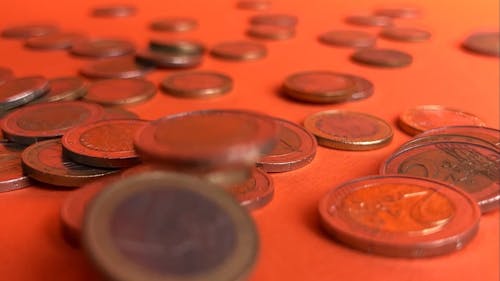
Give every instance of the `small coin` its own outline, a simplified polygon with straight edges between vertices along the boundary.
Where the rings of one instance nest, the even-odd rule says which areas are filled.
[[[21,189],[30,185],[29,179],[23,174],[21,166],[21,154],[24,148],[24,147],[16,144],[10,143],[0,143],[0,193],[5,192]]]
[[[14,75],[11,69],[9,68],[4,67],[0,67],[0,85],[4,83],[8,80],[12,79],[14,76]]]
[[[112,79],[100,80],[89,85],[87,95],[83,98],[87,101],[96,103],[107,106],[136,104],[139,103],[144,102],[152,98],[156,92],[156,86],[150,81],[138,78],[129,79],[119,78]]]
[[[67,101],[80,99],[82,97],[87,93],[87,89],[86,84],[84,80],[78,77],[74,76],[64,77],[54,78],[49,80],[49,85],[50,89],[47,94],[46,94],[41,97],[30,102],[31,104],[38,103],[46,102]]]
[[[462,191],[442,182],[420,178],[392,175],[394,176],[375,176],[357,179],[341,184],[330,191],[319,203],[319,211],[323,227],[327,232],[338,240],[354,248],[371,253],[389,256],[416,258],[440,255],[453,252],[461,249],[470,242],[477,232],[481,215],[477,205],[472,198]]]
[[[480,54],[492,56],[500,56],[500,32],[477,32],[470,35],[466,38],[462,44],[462,47],[470,51]]]
[[[411,64],[413,59],[411,55],[401,51],[390,49],[383,49],[367,48],[363,48],[365,49],[360,49],[354,53],[351,57],[353,61],[367,65],[382,67],[402,67]]]
[[[274,25],[286,27],[294,27],[296,26],[298,22],[298,18],[297,17],[293,15],[283,14],[263,14],[259,15],[255,15],[250,18],[250,23],[253,24],[261,24]]]
[[[191,18],[181,17],[173,17],[160,19],[154,21],[150,24],[150,28],[155,31],[164,32],[184,32],[192,30],[196,28],[198,24],[197,20]]]
[[[127,110],[120,107],[107,107],[105,108],[104,109],[104,115],[102,119],[104,120],[119,119],[139,119],[139,116],[133,112]]]
[[[151,50],[142,50],[136,54],[136,59],[139,63],[155,65],[156,67],[165,68],[177,69],[182,68],[192,68],[197,66],[201,64],[202,60],[202,55],[189,55],[155,50]]]
[[[399,41],[415,42],[426,41],[431,37],[431,33],[425,30],[415,28],[405,27],[387,27],[380,32],[380,36],[384,38]]]
[[[126,55],[134,52],[135,48],[133,44],[129,41],[121,39],[103,38],[98,39],[88,39],[80,40],[74,43],[70,51],[73,55],[92,58],[113,57]]]
[[[45,94],[49,91],[49,82],[44,77],[38,76],[31,76],[19,78],[11,79],[0,85],[0,112],[8,110],[25,104],[40,97]]]
[[[26,40],[25,46],[32,49],[43,50],[54,50],[67,49],[72,47],[75,42],[85,39],[83,35],[79,33],[52,33],[54,34],[49,34],[41,36],[33,37]]]
[[[27,39],[33,37],[46,35],[58,32],[60,30],[57,26],[49,24],[30,24],[26,25],[22,25],[10,27],[3,30],[1,34],[2,37],[16,39]]]
[[[271,4],[271,2],[270,1],[262,0],[239,0],[236,5],[238,7],[236,8],[247,10],[265,10],[270,8]]]
[[[263,58],[267,55],[267,50],[265,45],[259,43],[248,41],[229,41],[227,42],[219,43],[212,48],[210,54],[215,57],[228,60],[235,60],[239,61],[250,60],[255,60]]]
[[[228,76],[222,73],[211,71],[192,71],[194,72],[176,73],[170,75],[161,82],[162,89],[167,93],[175,96],[184,97],[211,97],[223,95],[231,91],[233,83],[232,79]]]
[[[398,151],[406,150],[412,147],[431,143],[451,141],[452,142],[463,142],[475,144],[489,147],[497,149],[500,148],[494,145],[494,144],[483,139],[471,136],[467,136],[454,134],[435,134],[431,135],[426,135],[422,136],[418,135],[398,148]]]
[[[134,16],[132,15],[136,14],[137,10],[135,6],[119,4],[115,4],[113,5],[107,5],[95,7],[91,10],[91,15],[95,17],[104,17],[108,18],[125,17]]]
[[[180,174],[160,172],[151,172],[122,180],[112,184],[97,196],[87,210],[83,229],[84,245],[92,261],[104,272],[115,280],[127,281],[136,280],[163,280],[188,279],[192,281],[211,280],[244,280],[255,264],[258,246],[257,230],[248,212],[244,209],[228,194],[217,186],[193,177]]]
[[[273,150],[265,155],[259,160],[256,162],[257,166],[267,172],[284,172],[294,170],[308,165],[315,158],[317,143],[316,138],[302,127],[292,122],[282,119],[276,118],[272,118],[277,126],[278,136],[279,140]]]
[[[373,95],[374,90],[374,86],[373,83],[366,79],[362,77],[352,75],[344,74],[347,78],[348,77],[354,81],[356,90],[351,94],[350,99],[354,101],[367,98]]]
[[[448,126],[440,127],[424,131],[416,137],[429,136],[439,134],[453,134],[478,138],[483,140],[491,144],[500,149],[500,130],[492,128],[480,126],[457,126]]]
[[[324,33],[319,36],[319,41],[325,44],[329,45],[345,47],[364,48],[369,47],[373,47],[376,42],[376,37],[369,33],[361,31],[347,30],[335,30]]]
[[[445,141],[422,144],[397,152],[389,157],[382,165],[380,171],[381,174],[401,174],[435,179],[446,182],[459,188],[469,193],[477,202],[483,213],[498,209],[500,200],[500,155],[497,149],[470,143],[460,142]]]
[[[11,112],[2,119],[1,128],[6,138],[17,143],[28,145],[41,140],[60,137],[67,131],[73,127],[100,120],[103,116],[103,110],[101,106],[93,104],[77,101],[61,101],[53,103],[42,103],[26,106]]]
[[[371,150],[380,148],[389,144],[393,136],[393,132],[391,126],[385,121],[377,117],[368,114],[356,112],[340,110],[329,110],[316,113],[306,118],[304,125],[307,130],[317,137],[319,144],[331,148],[346,150]]]
[[[52,185],[68,187],[77,187],[103,176],[116,172],[118,170],[96,168],[75,163],[66,158],[62,152],[61,139],[54,139],[35,143],[26,148],[21,155],[23,173],[27,176],[38,181]]]
[[[421,105],[407,110],[399,116],[398,124],[402,130],[411,135],[415,135],[427,130],[440,127],[458,125],[464,125],[485,126],[486,124],[478,117],[470,113],[465,112],[461,110],[438,105]]]
[[[420,16],[421,12],[419,8],[406,6],[406,7],[401,6],[403,7],[388,7],[382,8],[375,10],[375,14],[381,16],[383,16],[393,18],[415,18],[419,16]]]
[[[112,78],[135,78],[142,77],[151,72],[154,68],[152,64],[146,64],[137,62],[134,57],[117,57],[115,58],[110,58],[106,60],[97,61],[89,64],[81,68],[80,71],[81,74],[87,77],[94,78],[103,78],[107,79]]]
[[[356,25],[365,26],[374,26],[383,27],[390,26],[394,23],[390,17],[377,15],[351,15],[353,16],[349,16],[344,20],[348,23]]]
[[[202,55],[205,51],[205,46],[201,43],[197,41],[193,40],[185,39],[151,39],[149,43],[150,50],[175,54],[176,55]]]
[[[291,27],[277,25],[263,24],[253,24],[247,29],[246,33],[250,36],[255,38],[273,40],[284,40],[292,38],[295,34],[295,28]]]
[[[243,183],[229,186],[225,188],[240,204],[250,210],[255,210],[263,207],[272,201],[274,193],[274,188],[272,180],[270,176],[264,171],[258,168],[254,168],[251,177]]]

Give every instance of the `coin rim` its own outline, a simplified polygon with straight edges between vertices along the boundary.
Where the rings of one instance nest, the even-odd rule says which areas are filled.
[[[206,97],[214,97],[223,95],[231,91],[233,87],[233,79],[229,76],[221,72],[211,71],[204,71],[195,71],[181,72],[173,73],[169,75],[161,81],[161,87],[164,92],[171,95],[179,97],[193,98]],[[222,85],[219,87],[214,87],[201,89],[189,90],[183,89],[172,85],[172,81],[181,77],[192,75],[206,75],[219,78],[222,82]]]
[[[88,86],[87,94],[82,99],[88,102],[95,103],[105,106],[130,105],[136,104],[140,103],[145,102],[151,99],[155,96],[157,89],[156,85],[152,82],[148,80],[141,78],[110,78],[112,79],[107,79],[96,81],[92,83]],[[101,99],[105,94],[100,93],[95,96],[92,96],[92,91],[96,85],[98,86],[102,84],[115,83],[120,83],[123,82],[127,83],[129,82],[136,83],[137,85],[141,84],[142,90],[140,93],[130,97],[117,99],[113,100],[103,100]]]

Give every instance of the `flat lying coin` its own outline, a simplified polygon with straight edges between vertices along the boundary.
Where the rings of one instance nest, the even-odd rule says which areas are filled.
[[[136,55],[136,60],[140,63],[153,65],[157,67],[164,68],[170,68],[174,69],[185,68],[192,68],[197,66],[201,64],[203,58],[201,54],[194,55],[190,54],[189,55],[163,51],[153,50],[148,49],[138,52]]]
[[[170,53],[178,55],[202,55],[205,51],[205,46],[198,41],[185,39],[150,39],[149,44],[150,50]]]
[[[431,33],[425,30],[415,28],[403,27],[389,27],[384,29],[380,32],[380,36],[384,38],[398,41],[415,42],[426,41],[431,37]]]
[[[79,72],[83,75],[87,77],[94,78],[134,78],[143,77],[154,69],[154,66],[151,64],[146,64],[137,62],[134,57],[118,57],[114,58],[110,58],[106,60],[97,61],[87,65],[81,68]]]
[[[335,30],[324,33],[319,36],[319,41],[325,44],[329,45],[345,47],[363,48],[368,47],[373,47],[376,42],[376,37],[369,33],[360,31],[346,30]]]
[[[236,5],[236,7],[240,9],[251,10],[264,10],[268,9],[271,5],[271,3],[270,1],[262,0],[239,0]]]
[[[118,281],[147,280],[181,280],[200,281],[212,280],[225,281],[244,280],[255,264],[258,247],[257,229],[247,211],[239,206],[231,196],[217,186],[187,175],[161,172],[151,172],[122,180],[112,184],[97,196],[87,210],[84,225],[84,245],[89,258],[107,275]]]
[[[349,16],[344,20],[348,23],[356,25],[367,26],[378,26],[380,27],[391,26],[393,23],[391,18],[385,16],[369,15],[352,15],[354,16]]]
[[[126,55],[134,52],[135,48],[133,44],[129,41],[121,39],[102,38],[100,39],[90,39],[80,40],[74,43],[70,51],[74,55],[85,57],[97,58],[108,57],[113,57]]]
[[[250,36],[255,38],[273,40],[284,40],[292,38],[295,34],[295,28],[291,27],[277,25],[263,24],[253,24],[247,29],[246,33]]]
[[[198,26],[198,22],[194,19],[190,18],[178,17],[173,17],[171,18],[167,18],[159,19],[154,21],[150,24],[150,28],[155,31],[164,32],[183,32],[195,29]]]
[[[0,67],[0,85],[7,81],[8,80],[12,79],[14,76],[14,75],[11,69],[9,68],[4,67]]]
[[[32,37],[41,36],[49,34],[58,32],[60,30],[57,26],[49,24],[29,24],[27,25],[22,25],[10,27],[3,30],[1,34],[2,37],[16,39],[27,39]]]
[[[87,94],[84,98],[86,101],[98,103],[107,106],[133,104],[144,102],[152,98],[156,92],[156,87],[152,82],[142,79],[137,78],[131,79],[123,79],[117,78],[115,79],[108,79],[95,82],[89,85]]]
[[[266,46],[262,44],[249,41],[228,41],[216,45],[211,49],[210,54],[215,57],[223,59],[240,61],[261,59],[267,55],[267,51]]]
[[[470,35],[466,38],[462,44],[462,47],[470,51],[480,54],[492,56],[500,56],[500,32],[478,32]]]
[[[87,88],[84,80],[78,77],[74,76],[64,77],[54,78],[49,80],[49,85],[50,89],[48,93],[37,99],[32,101],[31,104],[38,103],[46,102],[67,101],[79,99],[84,96],[87,92]]]
[[[207,71],[194,71],[192,72],[178,73],[172,74],[166,78],[161,83],[162,89],[167,93],[175,96],[184,97],[211,97],[223,95],[231,91],[233,83],[232,79],[228,76],[219,72]]]
[[[12,79],[8,80],[2,84],[0,84],[0,112],[8,110],[25,104],[40,97],[45,94],[49,91],[49,82],[44,77],[38,76],[31,76],[29,77],[25,77]]]
[[[429,136],[439,134],[454,134],[473,137],[481,139],[491,144],[500,149],[500,130],[492,128],[480,126],[461,126],[448,126],[440,127],[424,131],[416,137]]]
[[[285,14],[263,14],[261,15],[256,15],[251,17],[250,19],[250,23],[253,24],[261,24],[274,25],[286,27],[294,27],[296,26],[298,22],[298,18],[296,16]]]
[[[55,33],[53,34],[49,34],[30,38],[25,42],[25,46],[32,49],[43,50],[54,50],[67,49],[72,47],[74,43],[85,38],[83,35],[78,33]]]
[[[111,18],[118,17],[126,17],[134,15],[136,12],[136,7],[129,5],[105,5],[107,6],[102,6],[94,7],[91,12],[91,15],[95,17],[107,17]]]
[[[479,226],[480,212],[474,200],[464,192],[442,182],[411,177],[397,176],[373,176],[354,180],[341,184],[330,191],[319,203],[319,211],[322,223],[327,232],[340,241],[354,248],[371,253],[389,256],[413,258],[419,258],[440,255],[460,250],[474,238]]]
[[[268,174],[264,171],[258,168],[254,168],[252,173],[252,177],[243,183],[230,186],[225,188],[240,204],[250,210],[255,210],[263,207],[272,201],[274,193],[274,188],[272,180]]]
[[[16,190],[29,186],[30,182],[28,178],[23,173],[21,166],[21,154],[24,148],[25,147],[10,143],[0,143],[0,193],[5,192]]]
[[[446,141],[453,142],[465,142],[493,148],[498,149],[494,144],[480,138],[475,137],[471,136],[458,135],[454,134],[435,134],[433,135],[427,135],[421,136],[419,135],[407,142],[402,145],[398,148],[398,151],[402,151],[416,146],[433,143],[448,142]]]
[[[399,7],[390,7],[380,8],[376,10],[375,9],[375,14],[380,16],[384,16],[392,18],[414,18],[418,17],[421,13],[420,9],[415,7],[403,6]]]
[[[406,66],[411,64],[413,59],[411,55],[401,51],[389,49],[384,49],[364,48],[366,49],[361,49],[355,52],[351,57],[353,61],[367,65],[382,67],[401,67]]]

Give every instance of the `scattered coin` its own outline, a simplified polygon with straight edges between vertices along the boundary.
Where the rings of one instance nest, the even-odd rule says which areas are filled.
[[[14,76],[14,75],[11,69],[4,67],[0,67],[0,85],[2,84],[8,80],[12,79]]]
[[[113,57],[126,55],[134,52],[135,48],[133,44],[129,41],[121,39],[103,38],[98,39],[90,39],[80,40],[74,43],[70,50],[73,55],[92,58]]]
[[[198,26],[198,22],[195,19],[182,17],[173,17],[160,19],[154,21],[150,24],[150,28],[155,31],[164,32],[182,32],[189,31],[194,29]]]
[[[67,49],[72,47],[75,42],[85,39],[83,35],[79,33],[67,33],[53,33],[41,36],[33,37],[26,40],[25,46],[32,49],[45,50],[54,50]]]
[[[41,36],[58,32],[60,30],[57,26],[49,24],[29,24],[25,25],[22,25],[10,27],[3,30],[1,34],[2,37],[16,39],[27,39],[32,37]]]
[[[232,79],[228,76],[222,73],[211,71],[195,71],[189,72],[171,74],[161,82],[161,86],[166,93],[176,96],[183,97],[210,97],[219,96],[231,91],[233,83]]]
[[[347,30],[335,30],[324,33],[319,36],[319,41],[325,44],[329,45],[345,47],[364,48],[369,47],[373,47],[376,42],[376,37],[369,33],[361,31]]]
[[[0,143],[0,193],[5,192],[21,189],[30,185],[29,179],[23,174],[21,166],[21,153],[25,147],[16,144],[10,143]]]
[[[284,40],[292,38],[295,34],[295,29],[292,27],[283,26],[279,25],[263,24],[252,24],[247,30],[247,34],[252,37],[261,39],[276,40]]]
[[[270,1],[262,0],[239,0],[237,3],[236,7],[240,9],[251,10],[265,10],[271,7],[271,3]]]
[[[414,138],[400,146],[397,151],[405,150],[415,146],[426,144],[444,142],[463,142],[470,143],[493,148],[498,149],[494,144],[480,138],[475,137],[471,136],[458,135],[454,134],[435,134],[431,135],[422,136],[418,135]]]
[[[344,74],[347,78],[348,77],[354,81],[356,90],[351,94],[350,99],[351,100],[356,101],[354,100],[359,100],[367,98],[373,95],[374,90],[374,86],[373,83],[366,79],[362,77],[352,75]]]
[[[109,5],[94,7],[91,12],[91,15],[95,17],[105,17],[110,18],[123,17],[127,17],[132,16],[137,13],[136,12],[136,7],[129,5],[123,5],[116,4],[112,5]]]
[[[481,139],[491,144],[500,149],[500,130],[492,128],[481,126],[463,126],[457,125],[459,126],[445,126],[427,130],[418,135],[418,137],[435,135],[440,134],[453,134],[473,137]]]
[[[399,41],[415,42],[426,41],[431,37],[431,33],[425,30],[415,28],[403,27],[386,27],[380,32],[380,36],[384,38]]]
[[[260,15],[256,15],[251,17],[250,19],[250,23],[253,24],[261,24],[274,25],[286,27],[294,27],[296,26],[298,22],[298,18],[296,16],[285,14],[262,14]]]
[[[170,68],[174,69],[185,68],[192,68],[197,66],[201,64],[202,60],[202,55],[190,55],[174,53],[170,52],[150,50],[149,49],[141,51],[136,54],[136,60],[140,63],[147,64],[151,64],[157,67],[164,68]]]
[[[470,35],[466,38],[462,44],[462,47],[470,51],[480,54],[494,56],[500,56],[500,32],[478,32]]]
[[[105,107],[104,110],[104,115],[103,120],[120,119],[139,119],[139,116],[133,112],[127,110],[120,107]]]
[[[112,78],[134,78],[143,77],[154,69],[154,66],[151,64],[146,64],[137,62],[134,57],[116,57],[98,61],[89,64],[85,66],[80,69],[80,73],[87,77],[94,78],[103,78],[107,79]]]
[[[377,9],[375,12],[376,15],[388,17],[393,18],[414,18],[418,17],[421,13],[420,9],[415,7],[411,7],[405,6],[407,7],[389,7]]]
[[[392,19],[386,16],[374,15],[353,15],[346,18],[346,22],[351,24],[363,26],[375,26],[382,27],[391,26],[393,23]]]
[[[411,55],[401,51],[389,49],[364,48],[357,51],[351,56],[351,59],[356,62],[368,65],[382,67],[402,67],[411,64],[413,59]]]
[[[270,176],[264,171],[258,168],[254,168],[252,173],[252,177],[243,183],[230,186],[225,189],[243,206],[250,210],[255,210],[263,207],[272,201],[274,193],[274,188],[272,180]]]
[[[219,43],[213,47],[210,53],[212,56],[223,59],[240,61],[261,59],[267,55],[267,50],[265,45],[259,43],[248,41],[229,41],[227,42]]]
[[[28,77],[24,77],[12,79],[8,80],[2,84],[0,84],[0,112],[8,110],[25,104],[40,97],[45,94],[49,91],[49,82],[44,77],[40,76],[30,76]]]
[[[178,55],[202,55],[205,51],[205,46],[201,43],[197,41],[193,40],[183,39],[150,39],[149,44],[150,50],[170,53]]]
[[[87,93],[87,88],[85,82],[81,78],[74,76],[70,76],[66,77],[61,77],[48,80],[50,89],[47,94],[43,95],[43,96],[30,102],[31,104],[38,103],[46,102],[67,101],[80,99],[82,97]]]
[[[135,104],[147,101],[155,95],[156,91],[156,86],[150,81],[138,78],[128,79],[117,78],[113,79],[100,80],[89,85],[87,95],[83,98],[87,101],[101,104],[106,106]]]

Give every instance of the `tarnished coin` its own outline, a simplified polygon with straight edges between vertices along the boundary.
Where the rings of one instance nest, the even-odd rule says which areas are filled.
[[[440,255],[460,250],[470,242],[478,231],[480,215],[477,205],[472,198],[462,191],[442,182],[413,177],[397,176],[373,176],[353,180],[342,184],[332,189],[319,203],[319,211],[323,227],[327,232],[338,240],[354,248],[371,253],[389,256],[416,258]]]
[[[149,46],[151,50],[169,53],[177,55],[202,55],[205,51],[205,46],[200,42],[195,40],[183,39],[151,39],[149,42]]]
[[[78,33],[70,32],[72,33],[56,33],[39,36],[30,38],[25,42],[25,46],[32,49],[43,50],[54,50],[67,49],[72,47],[74,43],[85,38],[82,34]]]
[[[403,27],[387,27],[380,32],[380,36],[384,38],[399,41],[416,42],[425,41],[431,38],[431,33],[425,30],[415,28]]]
[[[73,55],[92,58],[113,57],[126,55],[134,52],[135,50],[134,44],[127,40],[110,38],[102,38],[98,39],[90,39],[80,40],[74,43],[70,50]]]
[[[453,134],[473,137],[481,139],[491,144],[500,149],[500,130],[492,128],[480,126],[474,126],[468,125],[463,126],[457,125],[459,126],[450,126],[438,127],[433,129],[427,130],[416,136],[418,137],[427,136],[442,134]]]
[[[106,60],[97,61],[89,64],[81,68],[80,71],[81,74],[87,77],[94,78],[134,78],[143,77],[154,69],[154,66],[151,64],[146,64],[137,62],[134,57],[118,57],[114,58],[110,58]]]
[[[94,7],[91,11],[91,15],[95,17],[107,17],[111,18],[120,17],[126,17],[131,16],[135,14],[137,10],[135,6],[120,4],[115,4],[113,5],[107,5]]]
[[[119,119],[113,119],[111,120],[104,120],[76,127],[65,133],[61,140],[64,155],[73,161],[82,164],[95,167],[110,168],[116,168],[129,167],[139,163],[139,159],[134,150],[133,141],[136,132],[148,122],[143,120]]]
[[[386,16],[374,15],[351,15],[353,16],[349,16],[344,20],[348,23],[356,25],[365,26],[378,26],[380,27],[391,26],[393,23],[392,19]]]
[[[383,49],[367,48],[363,48],[365,49],[360,49],[354,53],[351,57],[353,61],[367,65],[382,67],[401,67],[406,66],[411,64],[413,59],[411,55],[407,53],[401,51],[390,49]]]
[[[164,68],[178,69],[183,68],[192,68],[197,66],[201,64],[203,58],[201,54],[195,54],[197,55],[189,54],[181,54],[177,53],[146,49],[148,50],[139,51],[136,55],[136,60],[140,63],[147,64],[151,64],[157,67]]]
[[[1,128],[5,136],[11,141],[22,144],[28,145],[41,140],[60,137],[67,131],[72,128],[83,124],[98,121],[103,117],[103,110],[101,106],[93,104],[77,101],[62,101],[53,103],[42,103],[26,106],[11,112],[2,119]]]
[[[369,33],[361,31],[347,30],[335,30],[324,33],[319,36],[319,41],[325,44],[329,45],[345,47],[363,48],[368,47],[373,47],[376,42],[376,37]]]
[[[252,174],[251,178],[243,183],[230,186],[225,188],[240,204],[250,210],[253,210],[261,208],[271,202],[274,194],[274,188],[272,180],[270,176],[264,171],[258,168],[254,168]]]
[[[44,77],[40,76],[31,76],[19,78],[11,79],[0,85],[0,112],[8,110],[25,104],[40,97],[45,94],[49,91],[49,82]]]
[[[119,119],[139,119],[139,116],[133,112],[132,112],[121,107],[107,107],[105,108],[104,109],[104,115],[102,119],[104,120]]]
[[[71,161],[63,155],[61,143],[60,139],[54,139],[35,143],[26,148],[22,153],[22,165],[23,173],[27,176],[38,181],[57,186],[72,187],[76,187],[80,186],[105,175],[117,172],[117,170],[96,168],[75,163]]]
[[[317,143],[316,138],[302,127],[292,122],[283,119],[273,118],[273,120],[277,126],[278,136],[279,140],[273,150],[265,155],[259,160],[256,162],[257,166],[267,172],[284,172],[297,169],[307,165],[315,158]]]
[[[87,210],[84,223],[84,246],[89,257],[105,274],[114,280],[121,281],[150,280],[172,280],[183,279],[192,281],[211,280],[225,281],[244,280],[255,264],[258,247],[257,230],[248,212],[244,209],[228,194],[217,186],[187,175],[161,172],[151,172],[122,180],[112,184],[97,196]]]
[[[421,12],[419,8],[415,7],[405,6],[401,6],[399,7],[390,7],[380,8],[375,10],[375,14],[380,16],[384,16],[392,18],[415,18],[419,16],[420,16]]]
[[[115,79],[108,79],[95,82],[89,85],[87,95],[83,98],[87,101],[97,103],[108,106],[134,104],[144,102],[152,98],[156,92],[156,86],[150,81],[138,78],[130,79],[117,78]]]
[[[150,24],[150,28],[155,31],[164,32],[182,32],[189,31],[195,29],[198,25],[198,21],[192,18],[182,17],[173,17],[160,19],[154,21]]]
[[[369,150],[381,148],[389,144],[393,136],[393,132],[391,126],[385,121],[377,117],[368,114],[356,112],[340,110],[329,110],[316,113],[307,117],[304,123],[304,127],[310,132],[317,137],[319,144],[328,147],[345,150]]]
[[[211,49],[210,54],[215,57],[223,59],[240,61],[261,59],[267,55],[267,50],[265,45],[258,43],[250,41],[228,41],[216,45]]]
[[[188,72],[171,74],[161,82],[162,89],[167,93],[175,96],[184,97],[211,97],[223,95],[231,91],[233,83],[232,78],[222,73],[211,71],[194,71],[192,72]]]
[[[236,3],[237,8],[241,9],[250,10],[265,10],[271,7],[271,2],[266,0],[238,0],[237,5]]]
[[[23,174],[21,166],[21,154],[24,148],[24,147],[16,144],[10,143],[0,143],[0,193],[5,192],[11,191],[23,188],[29,186],[30,182],[28,178]]]
[[[6,38],[19,39],[27,39],[32,37],[41,36],[58,32],[60,30],[57,26],[49,24],[28,24],[26,25],[22,25],[10,27],[7,28],[2,31],[1,36]]]
[[[389,157],[382,165],[380,171],[381,174],[402,174],[430,178],[442,181],[447,182],[467,192],[477,201],[482,212],[487,212],[499,208],[500,196],[500,155],[497,149],[470,143],[460,142],[444,141],[419,145],[397,152]]]
[[[31,103],[51,102],[62,101],[67,101],[79,99],[87,93],[87,89],[86,84],[84,80],[78,77],[74,76],[64,77],[54,78],[49,80],[49,84],[50,90],[46,94],[41,97],[37,99],[32,101]]]
[[[250,18],[250,23],[253,24],[261,24],[274,25],[286,27],[294,27],[296,26],[298,22],[298,18],[297,17],[293,15],[283,14],[263,14],[259,15],[255,15]]]
[[[398,151],[406,150],[412,147],[421,145],[426,144],[442,142],[463,142],[475,144],[490,147],[496,149],[500,148],[494,145],[494,144],[487,141],[483,139],[472,136],[459,135],[455,134],[434,134],[432,135],[426,135],[422,136],[418,135],[414,138],[405,143],[398,148]]]
[[[250,36],[255,38],[273,40],[284,40],[292,38],[295,34],[295,30],[294,27],[282,26],[278,25],[262,24],[253,24],[247,29],[246,33]]]
[[[9,68],[4,67],[0,67],[0,85],[7,81],[8,80],[12,79],[14,76],[14,75],[11,69]]]
[[[399,118],[398,124],[402,130],[411,135],[415,135],[427,130],[440,127],[456,125],[464,125],[485,126],[486,124],[478,117],[470,113],[465,112],[461,110],[438,105],[421,105],[407,110],[400,115]]]
[[[470,51],[480,54],[494,56],[500,56],[500,32],[478,32],[470,35],[466,38],[462,44],[462,47]]]

